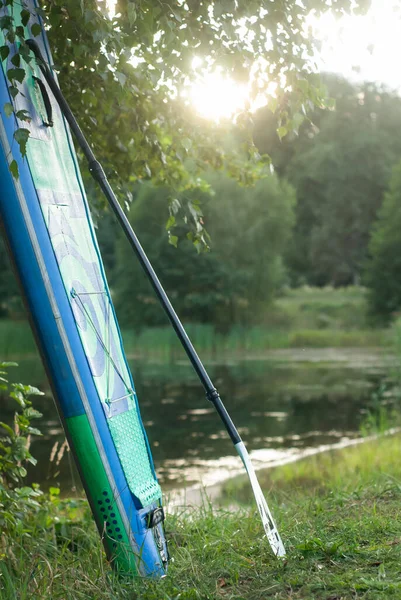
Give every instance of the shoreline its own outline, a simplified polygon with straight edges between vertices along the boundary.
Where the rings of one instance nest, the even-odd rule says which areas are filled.
[[[205,485],[201,482],[193,485],[187,488],[172,490],[163,494],[166,510],[175,513],[183,509],[201,507],[208,501],[218,501],[221,496],[224,485],[229,481],[247,477],[239,457],[233,455],[233,462],[235,461],[238,466],[234,474],[230,474],[224,477],[217,483]],[[286,457],[277,459],[266,463],[260,460],[261,455],[267,450],[256,450],[250,452],[250,456],[256,471],[269,470],[297,462],[310,457],[320,455],[332,451],[340,450],[377,440],[381,438],[391,436],[401,432],[401,427],[394,427],[384,432],[363,437],[349,438],[344,438],[338,442],[330,444],[326,444],[297,451],[297,449]]]

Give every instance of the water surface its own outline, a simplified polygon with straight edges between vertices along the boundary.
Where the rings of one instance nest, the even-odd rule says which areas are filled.
[[[312,447],[333,443],[358,436],[361,425],[373,403],[394,402],[390,373],[395,366],[394,359],[383,351],[375,350],[332,349],[314,350],[274,350],[265,355],[219,363],[214,361],[206,365],[230,413],[254,459],[265,464]],[[152,448],[157,472],[164,490],[201,483],[208,485],[239,471],[240,464],[222,424],[186,360],[170,363],[159,363],[132,358],[131,364],[143,418]],[[42,366],[36,357],[20,360],[20,367],[9,372],[12,379],[35,385],[45,392],[45,396],[36,399],[35,405],[44,414],[38,425],[45,436],[33,442],[32,451],[39,465],[30,471],[30,480],[39,482],[42,486],[59,485],[65,495],[82,488],[68,449]],[[1,418],[10,421],[15,407],[12,400],[1,398]]]

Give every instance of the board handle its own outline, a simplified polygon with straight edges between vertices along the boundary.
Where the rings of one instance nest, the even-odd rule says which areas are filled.
[[[54,123],[53,122],[53,111],[51,103],[47,89],[45,85],[39,77],[33,76],[33,78],[38,85],[41,92],[47,116],[47,122],[43,121],[43,124],[47,127],[53,127]]]

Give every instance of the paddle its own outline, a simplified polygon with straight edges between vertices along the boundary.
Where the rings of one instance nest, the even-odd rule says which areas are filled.
[[[34,53],[41,71],[88,162],[90,172],[101,188],[115,214],[156,293],[201,382],[205,389],[207,398],[212,402],[222,420],[247,472],[266,534],[275,556],[285,556],[285,549],[257,479],[256,474],[245,446],[205,368],[200,359],[157,276],[117,199],[107,179],[102,167],[95,157],[59,87],[42,55],[38,45],[33,39],[25,42]]]

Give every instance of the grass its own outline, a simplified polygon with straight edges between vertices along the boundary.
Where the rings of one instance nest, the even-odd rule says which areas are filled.
[[[261,524],[253,506],[248,506],[249,494],[248,486],[242,478],[225,487],[225,502],[241,499],[242,506],[234,511],[207,505],[201,509],[183,510],[182,514],[168,517],[167,526],[171,553],[174,559],[166,579],[159,581],[137,581],[120,579],[110,571],[104,559],[94,527],[88,517],[71,526],[65,540],[56,541],[51,533],[32,539],[16,538],[6,547],[0,545],[0,596],[2,600],[28,599],[165,600],[234,599],[259,600],[265,598],[311,600],[317,599],[334,600],[358,599],[371,600],[401,597],[401,459],[400,436],[392,436],[336,452],[324,454],[260,474],[288,553],[287,561],[278,561],[271,554],[261,531]]]
[[[335,494],[339,489],[341,494],[353,493],[356,487],[367,488],[373,483],[378,485],[387,478],[394,480],[399,478],[401,492],[401,467],[399,463],[401,456],[401,435],[382,435],[376,440],[338,450],[328,451],[273,469],[258,471],[258,477],[263,489],[274,489],[276,493],[286,493],[290,490],[292,494],[300,492],[318,496],[322,493]],[[251,500],[250,492],[246,477],[240,477],[232,480],[224,487],[225,498],[230,498],[230,494],[235,495],[236,499],[246,504]],[[391,425],[387,423],[383,430]]]
[[[393,342],[389,330],[372,328],[367,320],[366,293],[364,288],[355,286],[346,288],[315,288],[305,287],[288,291],[271,306],[266,311],[261,324],[252,326],[234,325],[227,334],[223,335],[215,332],[212,326],[191,324],[186,325],[189,335],[202,356],[215,356],[219,355],[236,356],[246,353],[262,353],[267,350],[289,348],[358,347],[369,347],[388,346]],[[150,356],[157,352],[161,358],[174,359],[181,356],[181,349],[170,327],[146,329],[138,335],[131,331],[124,331],[124,340],[128,354]]]
[[[223,335],[215,331],[212,325],[190,323],[185,324],[189,335],[202,357],[212,359],[218,357],[238,357],[253,353],[261,354],[269,350],[289,348],[360,347],[386,347],[393,343],[391,330],[385,329],[370,328],[366,315],[366,293],[363,287],[334,288],[312,288],[306,287],[290,290],[267,309],[261,324],[250,326],[233,325],[229,332]],[[184,358],[184,353],[171,326],[144,329],[140,333],[127,329],[122,332],[127,355],[166,362]],[[35,345],[27,323],[2,320],[0,324],[0,356],[4,359],[19,358],[36,352]]]

